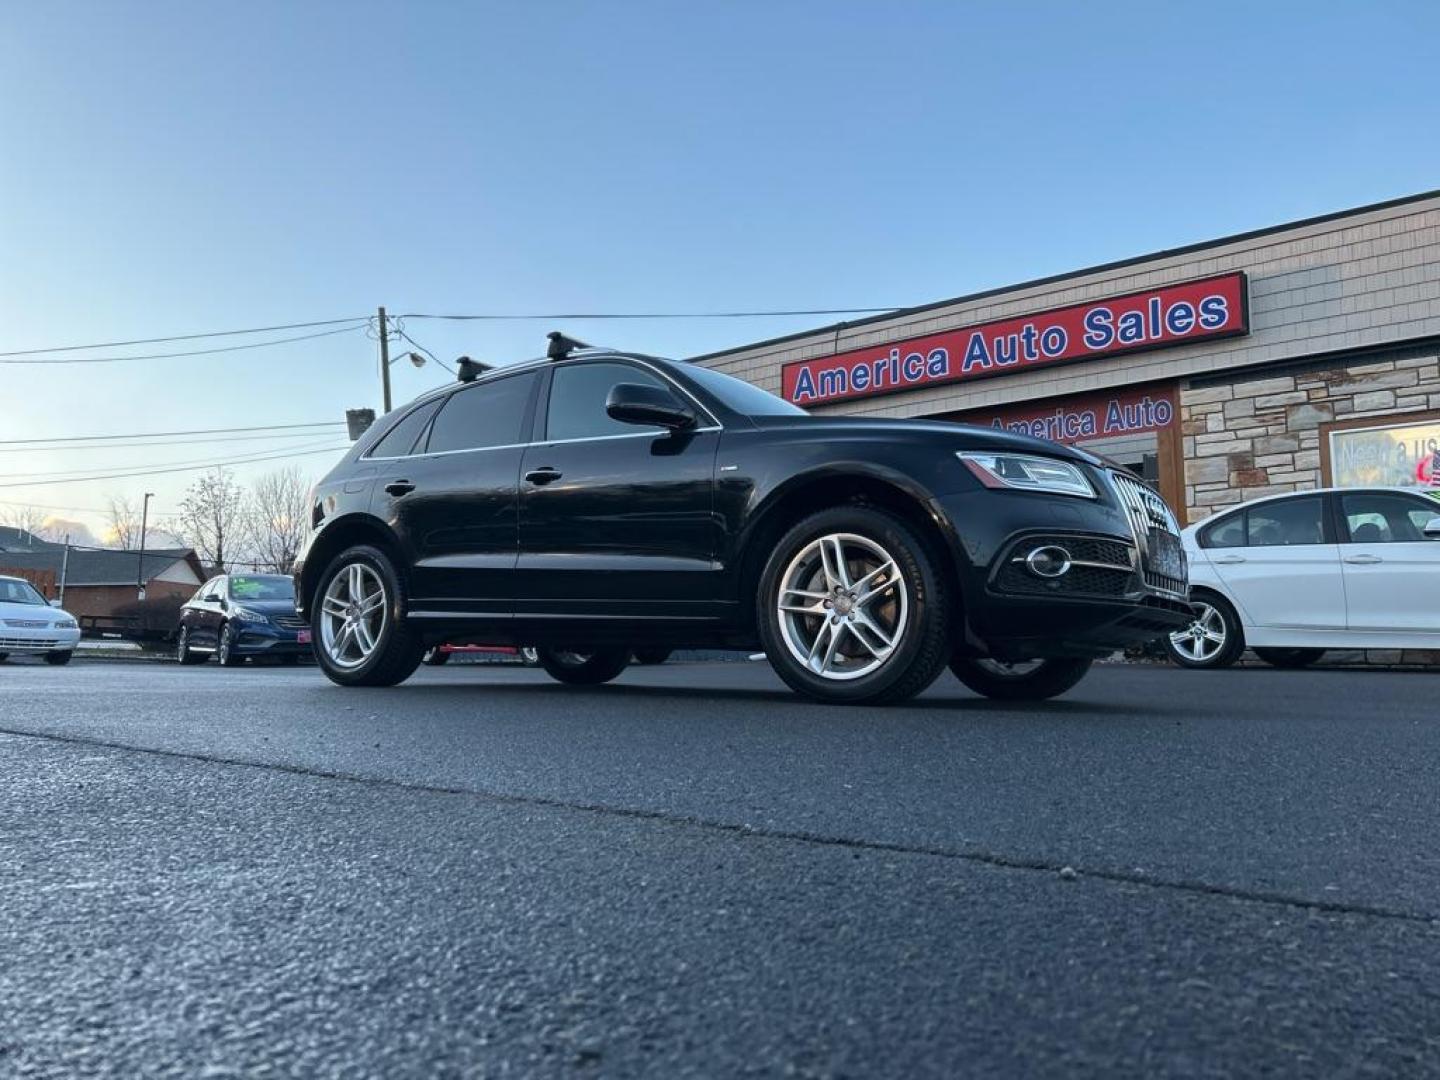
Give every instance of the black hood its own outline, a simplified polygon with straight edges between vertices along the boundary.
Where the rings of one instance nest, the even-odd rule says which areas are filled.
[[[1106,464],[1101,458],[1083,449],[1002,429],[971,424],[932,420],[848,417],[844,416],[785,415],[756,417],[754,422],[763,427],[790,427],[812,431],[817,435],[873,435],[915,439],[930,436],[943,440],[950,448],[1005,450],[1024,453],[1035,453],[1080,462],[1099,467]]]

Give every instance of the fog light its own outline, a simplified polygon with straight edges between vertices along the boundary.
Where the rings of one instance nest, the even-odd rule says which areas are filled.
[[[1071,557],[1066,549],[1056,546],[1042,546],[1034,549],[1025,558],[1025,564],[1030,571],[1040,577],[1048,579],[1058,578],[1067,573],[1071,566]]]

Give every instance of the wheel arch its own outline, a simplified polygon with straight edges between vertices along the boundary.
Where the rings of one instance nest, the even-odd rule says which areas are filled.
[[[738,577],[740,606],[746,626],[756,626],[755,600],[760,578],[773,548],[783,534],[800,520],[818,511],[846,505],[866,506],[891,512],[913,530],[929,550],[947,584],[952,606],[957,614],[963,605],[963,589],[958,568],[962,555],[958,539],[948,520],[931,509],[929,493],[904,474],[869,462],[836,463],[794,476],[773,490],[751,514],[737,545],[742,557]]]
[[[340,552],[358,544],[369,544],[386,552],[395,564],[397,572],[403,572],[404,567],[400,543],[391,530],[377,519],[361,512],[329,522],[315,538],[306,554],[297,585],[297,610],[307,615],[322,573]]]

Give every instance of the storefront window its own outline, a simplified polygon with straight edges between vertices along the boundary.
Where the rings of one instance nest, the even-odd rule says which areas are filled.
[[[1423,418],[1401,423],[1391,422],[1332,428],[1328,433],[1329,482],[1335,487],[1418,486],[1440,489],[1440,415],[1430,414]]]

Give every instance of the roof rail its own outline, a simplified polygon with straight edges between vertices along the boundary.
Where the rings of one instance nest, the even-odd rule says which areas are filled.
[[[588,349],[592,347],[577,340],[568,337],[558,331],[552,331],[547,335],[549,342],[546,352],[547,358],[553,361],[567,358],[572,351],[583,349]]]

